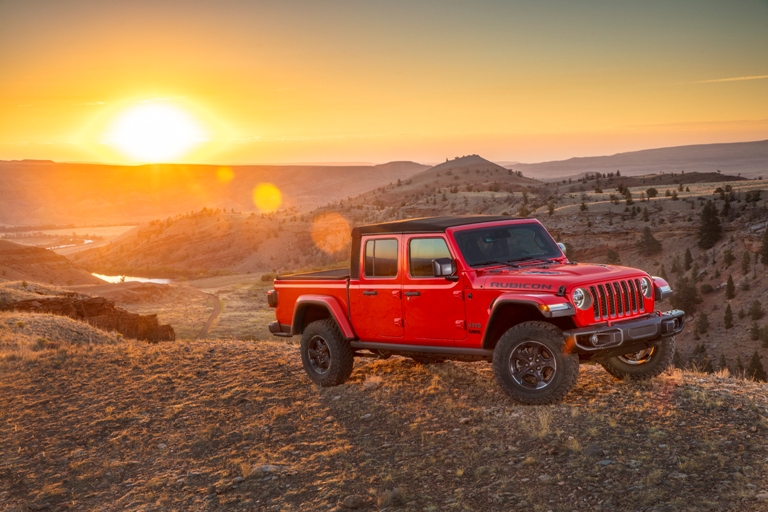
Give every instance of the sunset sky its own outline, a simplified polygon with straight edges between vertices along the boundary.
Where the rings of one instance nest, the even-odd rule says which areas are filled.
[[[768,1],[448,1],[186,1],[0,0],[0,159],[32,158],[65,161],[131,163],[156,159],[204,163],[367,162],[410,160],[428,163],[474,152],[496,161],[534,162],[674,145],[768,139]],[[154,152],[138,139],[154,136],[152,130],[172,132],[178,139]]]

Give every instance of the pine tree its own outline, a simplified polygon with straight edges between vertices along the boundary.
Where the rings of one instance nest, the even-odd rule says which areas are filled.
[[[673,366],[676,368],[680,369],[684,368],[685,364],[685,363],[682,356],[678,350],[676,349],[673,356]]]
[[[761,256],[761,261],[764,265],[768,265],[768,226],[764,233],[762,240],[762,244],[759,252]]]
[[[739,319],[743,319],[746,317],[746,313],[742,307],[737,314]]]
[[[725,354],[721,354],[718,366],[720,371],[721,370],[728,368],[726,359],[724,355]]]
[[[684,258],[684,267],[685,271],[691,270],[691,266],[693,262],[693,259],[689,248],[686,248],[686,250]]]
[[[698,246],[703,249],[711,249],[722,236],[722,228],[716,207],[713,204],[711,200],[708,200],[702,209],[698,233]]]
[[[749,333],[750,333],[750,339],[754,341],[755,341],[759,340],[760,330],[758,323],[754,321],[751,326]]]
[[[724,325],[726,329],[730,329],[734,326],[733,321],[733,315],[732,310],[730,304],[728,304],[725,311],[724,316]]]
[[[731,249],[726,249],[728,250],[725,250],[723,255],[723,259],[726,265],[726,266],[730,266],[735,260],[735,257]]]
[[[691,270],[691,279],[694,284],[698,281],[699,268],[698,263],[694,262],[692,267]]]
[[[731,275],[729,275],[726,286],[726,299],[730,300],[734,298],[735,296],[735,285]]]
[[[671,268],[671,272],[675,273],[679,273],[680,271],[680,265],[679,260],[677,256],[674,256],[672,260]]]
[[[669,282],[669,279],[666,273],[665,266],[662,264],[659,275],[661,277],[666,281]]]
[[[737,356],[736,365],[736,376],[740,378],[743,378],[745,372],[745,368],[740,356]]]
[[[674,288],[675,292],[670,300],[672,307],[676,309],[680,309],[684,311],[688,314],[693,314],[696,310],[696,305],[702,302],[702,300],[698,295],[696,286],[685,276],[681,276],[676,280]]]
[[[751,379],[758,382],[764,382],[768,381],[768,376],[761,362],[761,358],[756,350],[753,354],[748,367],[747,372],[747,376]]]
[[[708,316],[704,313],[701,313],[698,318],[696,322],[696,328],[701,335],[707,333],[709,326]]]
[[[751,262],[748,251],[745,251],[742,258],[742,271],[744,275],[747,275],[749,271]]]
[[[653,235],[649,227],[647,226],[643,228],[641,236],[636,245],[641,255],[646,256],[651,256],[660,253],[662,250],[662,245]]]
[[[606,254],[606,262],[607,264],[616,265],[620,265],[621,263],[620,259],[620,255],[615,251],[613,249],[609,249]]]
[[[760,320],[764,315],[764,311],[761,304],[759,300],[755,300],[751,305],[748,312],[750,317],[755,321]]]

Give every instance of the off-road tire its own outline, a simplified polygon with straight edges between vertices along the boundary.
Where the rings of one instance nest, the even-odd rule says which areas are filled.
[[[514,401],[526,405],[543,405],[558,402],[572,389],[578,379],[579,361],[577,354],[565,353],[565,343],[562,331],[555,326],[542,321],[532,321],[519,324],[511,328],[502,335],[494,349],[493,362],[494,374],[499,385]],[[539,362],[540,366],[525,367],[524,364],[535,364]],[[518,372],[513,372],[513,367],[518,368]]]
[[[631,361],[630,355],[613,357],[599,363],[610,374],[620,380],[646,380],[657,376],[666,370],[672,363],[675,350],[675,337],[669,337],[661,339],[649,355],[634,364],[622,361],[622,356],[627,361]]]
[[[316,384],[323,387],[329,387],[339,385],[347,381],[352,372],[354,360],[353,351],[342,335],[335,321],[331,319],[313,321],[304,330],[301,341],[301,355],[304,368],[310,379]]]

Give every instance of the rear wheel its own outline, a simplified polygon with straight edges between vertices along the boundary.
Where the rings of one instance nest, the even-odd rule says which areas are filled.
[[[649,379],[660,374],[669,367],[673,360],[675,349],[675,337],[663,338],[656,346],[636,352],[610,358],[600,363],[607,372],[618,379],[637,380]]]
[[[306,327],[302,336],[301,345],[302,363],[307,374],[314,383],[324,387],[336,386],[345,382],[351,374],[354,360],[353,352],[348,343],[344,339],[335,322],[330,319],[314,321]]]
[[[525,322],[509,329],[500,339],[494,351],[493,366],[497,381],[504,391],[516,402],[528,405],[550,404],[561,400],[574,386],[578,376],[579,359],[576,354],[565,353],[565,344],[562,332],[556,327],[545,322]]]

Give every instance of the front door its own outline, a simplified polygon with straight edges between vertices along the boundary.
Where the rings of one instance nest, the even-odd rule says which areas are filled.
[[[358,330],[358,335],[366,341],[383,340],[402,337],[404,333],[401,293],[402,282],[399,262],[400,236],[371,237],[363,240],[363,268],[360,279],[359,301],[367,316],[359,320],[357,325],[364,324],[363,330]]]
[[[417,341],[421,344],[430,344],[441,345],[448,341],[463,340],[467,335],[465,320],[464,295],[462,277],[457,281],[450,281],[442,277],[433,277],[432,260],[439,258],[454,258],[443,236],[414,236],[403,236],[406,249],[407,270],[403,278],[403,307],[405,319],[405,337],[409,340]]]

